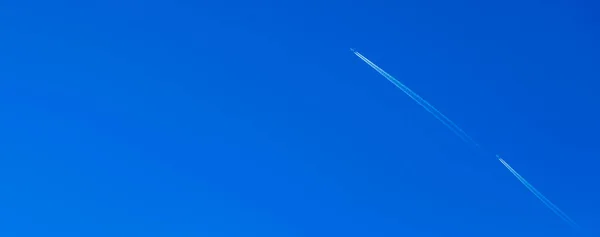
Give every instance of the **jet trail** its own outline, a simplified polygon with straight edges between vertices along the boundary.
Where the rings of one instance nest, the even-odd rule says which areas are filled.
[[[458,126],[434,107],[409,88],[380,68],[358,52],[353,51],[357,56],[387,79],[393,84],[395,85],[416,102],[429,112],[437,119],[441,122],[464,141],[473,145],[473,146],[478,147],[479,145],[468,135]]]
[[[542,194],[536,189],[526,180],[507,163],[501,158],[498,155],[497,157],[500,161],[515,177],[539,199],[550,209],[557,215],[571,226],[576,229],[580,229],[580,227],[566,214],[562,211]]]
[[[467,143],[481,149],[477,142],[473,139],[457,125],[438,110],[413,91],[365,57],[361,54],[353,49],[351,50],[354,54],[392,83],[425,109],[441,122],[455,134]],[[566,214],[550,201],[540,192],[536,189],[518,173],[503,159],[498,155],[496,155],[499,161],[530,191],[544,204],[558,216],[572,227],[579,230],[579,226]]]

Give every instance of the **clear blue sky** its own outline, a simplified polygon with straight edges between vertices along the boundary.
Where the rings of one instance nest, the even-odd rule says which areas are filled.
[[[0,236],[144,236],[254,236],[267,237],[462,236],[575,236],[574,232],[524,188],[494,157],[480,157],[434,118],[350,52],[352,46],[432,103],[485,147],[504,156],[509,163],[589,232],[600,235],[600,138],[600,89],[599,6],[585,1],[427,1],[144,1],[138,0],[60,1],[1,1],[0,8]]]

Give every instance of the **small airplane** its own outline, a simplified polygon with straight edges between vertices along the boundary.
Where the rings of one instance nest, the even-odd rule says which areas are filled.
[[[352,52],[356,52],[354,48],[350,48],[350,49]]]

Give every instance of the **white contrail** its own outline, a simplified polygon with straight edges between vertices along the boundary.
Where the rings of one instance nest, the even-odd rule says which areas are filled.
[[[351,49],[354,54],[378,72],[420,105],[464,141],[476,147],[481,148],[467,133],[438,110],[402,83],[386,72],[361,54],[352,49]],[[550,201],[540,192],[536,189],[506,162],[500,156],[496,155],[500,162],[529,190],[543,203],[557,215],[575,229],[579,229],[579,226],[566,214]]]
[[[433,111],[446,122],[450,124],[452,128],[460,132],[464,136],[470,140],[474,142],[464,131],[434,107],[421,97],[409,88],[379,67],[358,52],[354,52],[356,55],[377,71],[402,90],[412,98],[416,100],[421,105]]]
[[[526,180],[503,159],[497,156],[498,159],[518,180],[550,209],[557,215],[574,228],[576,229],[580,228],[570,217],[548,199],[532,185]]]
[[[479,146],[474,140],[452,121],[444,115],[438,110],[417,94],[414,92],[412,90],[380,68],[358,52],[354,51],[354,53],[366,63],[395,85],[416,102],[429,112],[437,119],[441,122],[453,132],[462,139],[466,142],[471,144],[477,147]]]

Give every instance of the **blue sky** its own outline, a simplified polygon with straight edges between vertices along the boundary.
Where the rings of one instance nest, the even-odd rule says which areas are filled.
[[[578,236],[522,186],[495,158],[478,156],[433,117],[348,51],[355,48],[437,107],[485,147],[502,155],[511,165],[590,233],[600,235],[599,149],[599,57],[598,6],[588,1],[503,1],[498,3],[475,1],[300,1],[296,2],[266,1],[104,1],[5,1],[0,4],[0,140],[0,236],[342,236]]]

